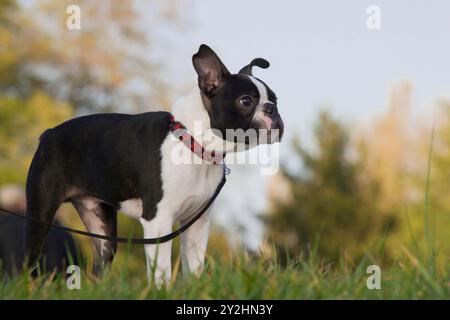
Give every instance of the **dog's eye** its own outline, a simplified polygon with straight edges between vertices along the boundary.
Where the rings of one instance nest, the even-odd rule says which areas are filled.
[[[250,96],[244,96],[240,98],[239,101],[240,104],[246,107],[249,107],[253,105],[253,98]]]

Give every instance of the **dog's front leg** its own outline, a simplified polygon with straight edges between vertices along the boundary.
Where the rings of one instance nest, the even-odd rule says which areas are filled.
[[[210,226],[209,209],[206,213],[181,235],[180,249],[181,253],[183,270],[183,275],[193,274],[198,276],[203,269],[209,233]],[[182,226],[189,220],[180,222]]]
[[[149,281],[154,280],[154,283],[158,286],[170,284],[171,274],[171,241],[165,242],[165,243],[145,245],[145,251],[147,266],[147,274]],[[169,234],[172,230],[172,219],[158,215],[153,219],[147,222],[145,219],[141,219],[141,225],[142,223],[145,238],[155,238]]]

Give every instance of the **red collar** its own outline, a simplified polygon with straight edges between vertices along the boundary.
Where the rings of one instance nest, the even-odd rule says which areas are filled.
[[[193,136],[189,134],[185,126],[181,123],[175,120],[174,116],[170,113],[170,121],[171,121],[169,126],[170,130],[175,137],[181,141],[196,155],[209,163],[218,164],[222,162],[225,157],[226,153],[219,153],[214,151],[210,152],[205,149],[201,144],[197,142]]]

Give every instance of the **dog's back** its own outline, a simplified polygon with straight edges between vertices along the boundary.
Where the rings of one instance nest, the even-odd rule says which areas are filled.
[[[156,212],[156,206],[162,197],[161,166],[161,146],[169,131],[171,116],[169,112],[149,112],[137,115],[130,115],[114,113],[108,114],[97,114],[75,118],[46,131],[41,137],[39,145],[31,164],[27,180],[27,216],[49,223],[53,221],[56,211],[63,202],[71,201],[80,213],[89,230],[116,235],[116,213],[120,202],[134,198],[141,198],[146,208],[146,213],[153,216]],[[36,261],[42,241],[49,230],[48,226],[33,222],[27,223],[25,247],[31,265]],[[85,214],[90,210],[95,210],[90,215]],[[115,250],[115,245],[111,243],[111,250]],[[100,251],[105,246],[99,245]]]
[[[52,129],[47,130],[41,137],[40,144],[31,168],[35,166],[41,171],[50,171],[50,176],[57,176],[65,183],[67,188],[81,189],[116,205],[118,201],[124,200],[136,196],[140,188],[146,188],[150,176],[160,175],[160,166],[161,158],[160,149],[163,141],[169,132],[170,114],[166,112],[149,112],[137,115],[117,114],[98,114],[76,118],[68,121]],[[117,183],[116,188],[111,188],[111,184]],[[110,177],[107,182],[103,177]],[[30,178],[34,173],[30,172]]]

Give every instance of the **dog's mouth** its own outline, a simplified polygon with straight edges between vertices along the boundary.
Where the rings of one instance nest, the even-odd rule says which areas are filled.
[[[281,141],[284,133],[284,125],[283,121],[279,115],[277,115],[270,117],[262,117],[258,119],[254,119],[250,124],[247,130],[241,129],[227,129],[221,130],[212,128],[213,136],[220,138],[220,139],[224,145],[224,147],[219,149],[227,150],[231,147],[235,152],[249,149],[261,144],[273,144]],[[235,146],[225,146],[230,143]],[[242,147],[245,148],[241,150]]]
[[[277,142],[281,142],[284,132],[284,124],[280,116],[273,117],[265,116],[257,120],[252,124],[252,128],[257,131],[257,144],[272,144]]]

